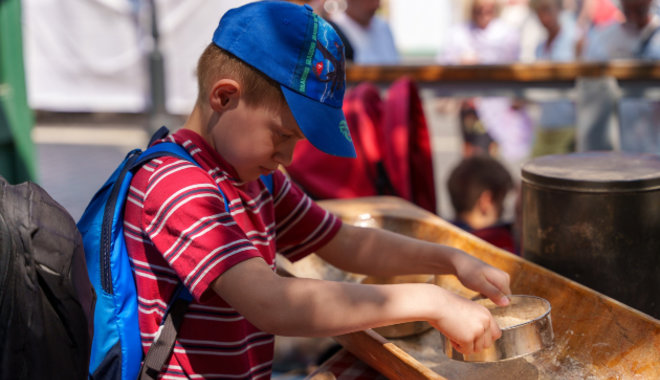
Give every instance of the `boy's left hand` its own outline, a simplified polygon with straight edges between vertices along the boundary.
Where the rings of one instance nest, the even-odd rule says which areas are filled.
[[[510,279],[508,273],[494,267],[462,251],[453,260],[456,275],[463,285],[489,298],[496,304],[500,306],[505,306],[509,304],[509,300],[508,296],[511,295],[510,286]]]

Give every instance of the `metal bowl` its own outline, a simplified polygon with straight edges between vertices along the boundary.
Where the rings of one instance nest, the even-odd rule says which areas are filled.
[[[500,327],[503,335],[490,347],[480,352],[467,355],[462,354],[454,349],[449,340],[445,336],[445,352],[449,358],[469,362],[491,362],[512,359],[533,353],[550,346],[554,340],[550,314],[552,305],[546,300],[539,297],[527,295],[514,295],[510,297],[511,303],[507,306],[501,307],[496,305],[488,299],[479,299],[474,301],[487,307]]]

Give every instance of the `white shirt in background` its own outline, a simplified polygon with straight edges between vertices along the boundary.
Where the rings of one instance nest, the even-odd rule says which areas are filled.
[[[448,42],[444,51],[440,51],[436,57],[437,62],[448,64],[458,64],[469,62],[484,64],[511,63],[518,61],[520,46],[520,38],[516,29],[498,19],[489,22],[487,28],[481,29],[470,23],[456,25],[450,29]]]
[[[435,57],[439,63],[448,64],[500,64],[513,63],[518,60],[520,45],[519,31],[497,18],[489,23],[485,29],[478,28],[471,23],[455,25],[451,30],[446,48]],[[530,152],[533,134],[531,120],[526,111],[522,109],[512,108],[512,100],[508,97],[481,97],[475,99],[475,105],[480,119],[491,136],[498,144],[500,153],[504,160],[515,165],[528,157]]]
[[[399,63],[400,59],[391,30],[386,21],[377,16],[373,17],[368,27],[366,28],[356,22],[344,13],[339,13],[332,16],[332,19],[345,35],[351,44],[354,51],[354,63],[359,64],[395,64]]]

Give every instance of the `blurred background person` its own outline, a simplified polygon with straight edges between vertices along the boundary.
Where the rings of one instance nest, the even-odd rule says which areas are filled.
[[[485,128],[478,116],[473,102],[468,100],[461,103],[459,114],[460,130],[463,143],[461,154],[463,158],[471,157],[475,155],[489,155],[495,157],[497,156],[497,144]]]
[[[439,62],[450,64],[484,64],[511,63],[518,60],[520,45],[520,38],[515,28],[503,21],[498,17],[501,10],[500,0],[474,0],[467,3],[467,9],[466,22],[459,22],[450,29],[446,48],[436,57]]]
[[[576,29],[576,22],[570,12],[562,8],[562,0],[531,0],[530,4],[538,19],[546,32],[546,38],[537,45],[535,49],[535,56],[536,60],[547,61],[569,62],[576,60],[576,44],[578,36]]]
[[[589,36],[594,30],[616,23],[623,22],[625,19],[622,12],[615,4],[616,0],[565,0],[564,6],[573,12],[576,19],[578,31],[577,56],[582,56],[584,50],[584,46]]]
[[[562,10],[562,0],[531,0],[530,4],[536,15],[546,31],[547,38],[538,45],[535,52],[536,61],[570,62],[575,60],[578,37],[575,21],[570,12]],[[538,156],[550,154],[561,154],[575,151],[575,120],[576,116],[574,103],[567,99],[541,102],[539,119],[536,126],[535,135],[532,151],[532,156]]]
[[[660,25],[660,18],[650,10],[654,0],[620,0],[625,21],[611,23],[598,28],[586,43],[586,49],[584,53],[585,59],[605,61],[613,59],[637,59],[656,60],[660,59],[660,36],[657,32]]]
[[[463,159],[451,172],[447,182],[447,186],[455,216],[451,223],[485,240],[494,245],[511,252],[515,252],[515,246],[512,229],[513,223],[503,221],[502,216],[504,212],[505,200],[514,188],[512,177],[505,167],[496,159],[487,155],[476,155]]]
[[[475,0],[468,5],[469,21],[454,26],[450,31],[447,47],[436,58],[439,63],[446,64],[503,64],[516,62],[519,56],[520,38],[517,30],[498,18],[501,4],[498,0]],[[522,102],[505,97],[482,97],[464,102],[460,108],[464,110],[473,102],[476,114],[488,133],[498,145],[498,151],[503,159],[514,166],[528,157],[531,148],[532,134],[532,124]],[[466,125],[465,121],[461,120],[460,125]]]
[[[586,42],[584,54],[584,59],[590,61],[605,61],[626,59],[654,61],[660,59],[660,18],[652,12],[653,0],[621,0],[622,11],[626,21],[613,23],[599,28],[594,31]],[[660,102],[646,100],[642,98],[621,98],[619,105],[619,129],[620,147],[622,151],[641,153],[660,153]]]
[[[346,50],[353,53],[351,58],[347,53],[347,58],[357,64],[396,64],[400,62],[400,57],[389,24],[376,13],[380,7],[380,0],[345,0],[345,11],[330,14],[329,20],[338,33],[346,38]]]
[[[518,59],[523,62],[532,62],[535,58],[535,50],[540,41],[544,39],[545,35],[545,31],[531,8],[530,4],[531,0],[501,0],[503,3],[500,15],[500,19],[513,27],[517,30],[520,37],[520,49]]]

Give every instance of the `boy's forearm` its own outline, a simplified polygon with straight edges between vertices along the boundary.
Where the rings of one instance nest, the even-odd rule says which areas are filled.
[[[277,335],[294,336],[333,336],[385,325],[411,321],[436,319],[444,294],[441,288],[427,284],[367,285],[336,282],[297,278],[285,278],[275,275],[265,264],[262,266],[253,259],[237,265],[244,266],[237,271],[230,270],[214,283],[214,289],[242,315],[260,329]],[[263,271],[264,267],[270,273]]]
[[[412,238],[384,230],[351,226],[345,224],[334,239],[326,246],[318,250],[318,254],[326,260],[339,268],[352,272],[376,276],[388,276],[406,274],[454,274],[453,258],[461,252],[453,248]]]
[[[415,239],[383,230],[356,227],[344,225],[336,236],[324,247],[316,252],[322,257],[332,264],[347,271],[381,277],[411,274],[454,274],[464,286],[488,297],[497,304],[502,306],[508,303],[506,295],[510,294],[510,280],[508,274],[458,249]]]
[[[291,283],[287,285],[286,299],[290,300],[289,307],[282,305],[282,314],[278,324],[273,330],[280,335],[305,336],[334,336],[390,324],[421,320],[429,320],[429,316],[435,314],[437,310],[431,310],[431,295],[436,293],[436,286],[425,284],[367,285],[303,279],[286,279]]]

